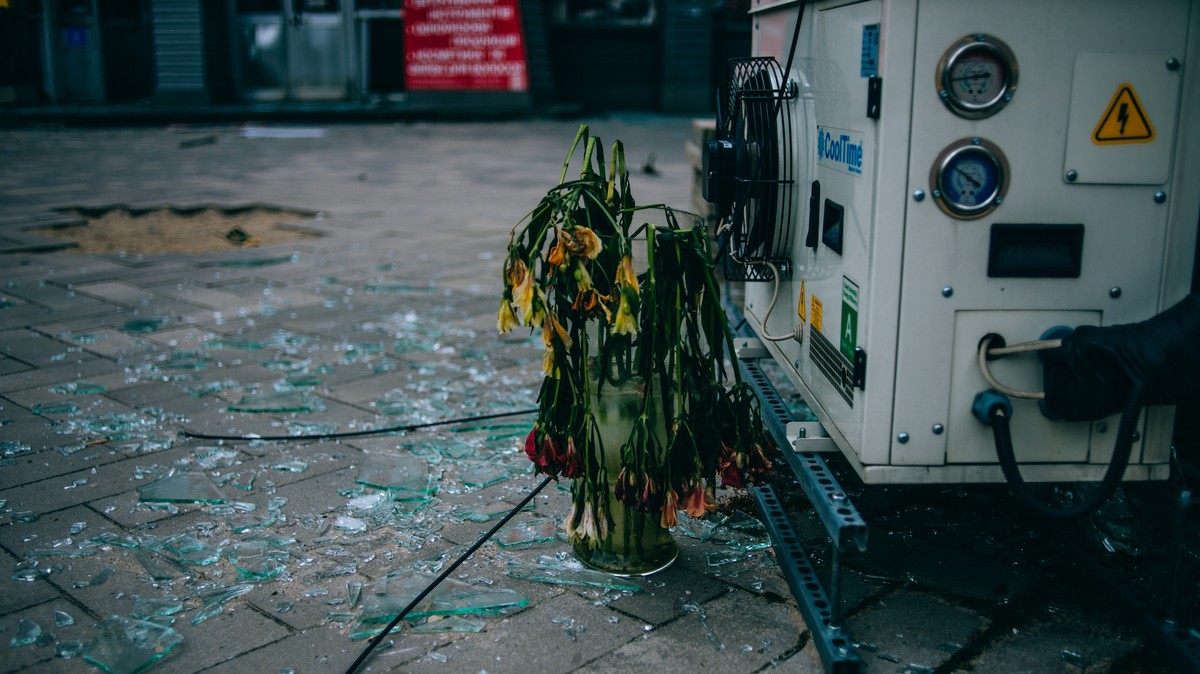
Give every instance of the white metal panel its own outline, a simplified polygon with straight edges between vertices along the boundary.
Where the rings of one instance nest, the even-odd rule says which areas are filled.
[[[940,465],[946,454],[927,438],[929,410],[946,410],[963,402],[951,399],[946,379],[932,374],[954,347],[955,312],[974,310],[1036,310],[1048,312],[1046,327],[1063,322],[1051,316],[1055,311],[1102,311],[1106,325],[1145,319],[1158,310],[1159,270],[1166,233],[1167,208],[1155,202],[1149,188],[1068,184],[1060,176],[1070,102],[1070,82],[1076,53],[1116,42],[1131,51],[1182,51],[1186,40],[1186,5],[1162,1],[1139,11],[1137,25],[1112,20],[1130,8],[1125,2],[1011,2],[1001,6],[931,0],[921,3],[915,64],[917,75],[912,108],[912,189],[931,190],[924,177],[940,149],[961,138],[983,137],[1001,146],[1011,167],[1012,182],[1003,204],[993,214],[978,220],[958,220],[945,215],[929,200],[909,205],[906,235],[895,415],[895,432],[910,434],[908,447],[893,447],[892,464]],[[983,30],[1009,43],[1020,63],[1021,81],[1016,97],[998,115],[982,120],[961,119],[950,113],[935,95],[934,73],[943,49],[964,35]],[[1079,279],[1001,279],[986,277],[990,225],[997,222],[1034,223],[1079,223],[1085,226],[1082,273]],[[956,447],[954,451],[981,455],[992,447],[991,437],[978,435],[983,447]],[[1025,417],[1041,433],[1055,433],[1050,421]],[[1123,289],[1118,299],[1108,296],[1112,287]],[[955,423],[979,424],[972,419]]]
[[[1178,64],[1183,54],[1181,50],[1175,54],[1081,53],[1076,58],[1067,131],[1067,146],[1063,172],[1069,182],[1159,185],[1168,180],[1175,141],[1175,126],[1182,77],[1181,66],[1169,67],[1171,60]]]

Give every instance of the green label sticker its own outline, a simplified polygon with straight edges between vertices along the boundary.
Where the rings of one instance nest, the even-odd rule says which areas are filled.
[[[840,339],[840,350],[847,359],[853,362],[855,349],[857,342],[859,295],[859,286],[844,275],[843,282]]]

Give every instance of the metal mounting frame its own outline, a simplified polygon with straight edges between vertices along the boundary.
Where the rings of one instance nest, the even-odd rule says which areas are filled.
[[[742,337],[740,343],[737,365],[744,378],[756,392],[762,404],[764,423],[831,538],[829,592],[825,591],[772,487],[768,485],[754,487],[751,491],[762,514],[781,568],[813,636],[814,643],[829,674],[860,672],[861,662],[856,649],[841,625],[841,580],[842,554],[852,546],[860,552],[867,549],[867,530],[865,522],[819,453],[815,451],[798,451],[808,443],[818,443],[823,450],[833,443],[823,432],[809,434],[810,426],[820,426],[796,421],[775,387],[755,359],[759,354],[753,340]]]

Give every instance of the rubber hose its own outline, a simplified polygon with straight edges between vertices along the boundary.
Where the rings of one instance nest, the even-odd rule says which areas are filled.
[[[1074,520],[1094,512],[1115,492],[1121,481],[1131,454],[1134,430],[1140,413],[1145,386],[1140,380],[1135,380],[1128,396],[1120,419],[1112,457],[1101,482],[1085,501],[1068,507],[1054,507],[1042,501],[1021,476],[1014,452],[1008,418],[998,406],[993,407],[989,414],[991,420],[998,459],[1005,478],[1017,502],[1030,513],[1059,521]]]

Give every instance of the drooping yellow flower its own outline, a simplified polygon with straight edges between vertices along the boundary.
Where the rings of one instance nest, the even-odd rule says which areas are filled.
[[[612,334],[617,335],[623,334],[636,335],[637,331],[637,321],[633,314],[626,295],[622,293],[617,312],[612,322]]]
[[[636,294],[640,294],[640,287],[633,266],[631,255],[625,255],[622,259],[617,271],[617,282],[624,288],[630,290]]]
[[[546,376],[556,379],[559,378],[559,369],[556,360],[556,351],[554,346],[547,346],[543,355],[543,371]]]
[[[513,289],[513,299],[512,303],[521,321],[527,325],[533,325],[534,311],[533,303],[534,295],[534,288],[532,274],[524,273],[520,281]]]
[[[512,304],[508,299],[502,299],[498,313],[497,326],[500,333],[506,333],[519,325],[519,322],[513,309]]]
[[[582,261],[577,261],[576,267],[574,273],[574,277],[576,281],[577,287],[580,292],[584,292],[593,288],[593,281],[591,276]]]
[[[510,288],[518,287],[529,272],[524,262],[518,258],[509,258],[506,262],[504,273],[506,285]]]
[[[571,233],[563,231],[564,241],[567,249],[571,254],[593,260],[597,258],[602,249],[602,244],[599,238],[593,230],[584,226],[576,226]]]
[[[555,240],[548,253],[546,260],[549,265],[556,268],[561,268],[565,266],[567,262],[567,248],[565,244],[565,231],[560,237]]]
[[[570,348],[572,344],[572,340],[553,312],[546,312],[542,324],[544,345],[548,348],[552,346],[555,339],[566,348]]]
[[[601,295],[594,287],[587,290],[582,290],[578,293],[571,307],[574,311],[579,312],[587,319],[598,317],[602,312],[606,323],[612,323],[612,315],[608,306],[609,296]]]

